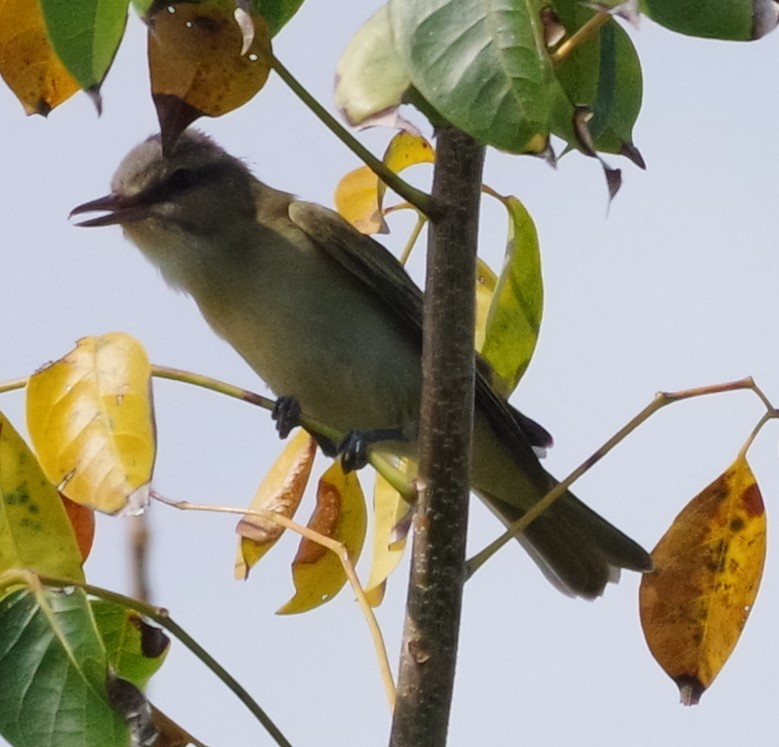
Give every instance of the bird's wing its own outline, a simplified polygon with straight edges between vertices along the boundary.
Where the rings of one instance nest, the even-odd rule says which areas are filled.
[[[358,231],[336,213],[313,203],[294,201],[289,205],[289,215],[292,221],[335,261],[358,279],[374,296],[382,301],[389,310],[421,344],[423,295],[401,264],[383,245]],[[492,389],[488,381],[489,364],[477,355],[475,394],[477,406],[487,417],[502,440],[522,457],[527,457],[532,445],[543,449],[552,445],[552,437],[543,427],[515,409]]]

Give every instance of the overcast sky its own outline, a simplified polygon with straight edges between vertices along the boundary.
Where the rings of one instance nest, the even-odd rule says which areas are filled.
[[[674,35],[645,22],[634,36],[645,75],[644,108],[634,135],[649,167],[645,173],[613,156],[608,162],[623,167],[624,187],[607,214],[606,190],[597,162],[576,156],[563,158],[556,172],[537,159],[488,154],[485,179],[495,190],[520,196],[536,220],[543,251],[547,304],[538,352],[513,401],[549,428],[557,439],[546,466],[563,477],[661,390],[673,390],[751,376],[779,403],[777,204],[779,166],[776,34],[754,44],[707,42]],[[594,604],[565,598],[549,586],[514,542],[476,575],[466,588],[460,659],[451,726],[451,745],[610,745],[772,744],[779,730],[775,696],[778,557],[770,550],[760,597],[732,659],[697,709],[678,706],[675,685],[658,669],[643,642],[637,615],[637,576],[627,575]],[[0,325],[0,380],[25,375],[69,350],[78,337],[120,329],[140,337],[155,363],[193,369],[264,392],[254,373],[205,326],[192,302],[170,291],[116,228],[79,230],[66,220],[72,206],[106,193],[111,175],[126,151],[156,129],[146,82],[143,27],[135,18],[104,89],[104,114],[100,119],[82,94],[45,119],[26,117],[9,91],[0,87],[0,149],[4,311]],[[390,719],[366,627],[348,590],[320,610],[294,618],[272,614],[293,594],[288,569],[297,544],[293,537],[281,543],[243,584],[232,580],[235,520],[152,507],[153,596],[243,682],[295,745],[378,745],[386,743]],[[673,406],[656,417],[575,486],[577,494],[651,549],[684,504],[728,466],[762,410],[755,397],[741,392]],[[182,385],[160,382],[155,386],[160,442],[154,487],[173,498],[244,505],[281,447],[266,413]],[[246,158],[263,181],[330,206],[336,180],[358,163],[275,78],[254,102],[225,118],[198,123],[231,152]],[[149,691],[156,704],[211,746],[271,743],[246,711],[176,644]],[[308,3],[277,40],[276,53],[320,99],[330,103],[333,71],[343,45],[375,5],[340,2]],[[87,572],[92,583],[126,590],[125,525],[103,517]],[[750,455],[771,516],[778,494],[776,426],[767,426]],[[392,580],[380,617],[393,663],[397,658],[407,571],[405,565]],[[506,231],[500,208],[485,210],[482,249],[496,267]],[[474,502],[469,549],[477,551],[500,531],[492,516]],[[0,407],[22,427],[22,395],[4,395]],[[390,134],[374,132],[365,140],[380,153]],[[393,240],[403,241],[401,220]]]

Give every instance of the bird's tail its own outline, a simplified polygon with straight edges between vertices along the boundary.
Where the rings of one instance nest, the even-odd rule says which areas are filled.
[[[530,524],[518,539],[549,580],[564,593],[591,599],[602,594],[607,583],[618,580],[622,568],[643,572],[652,569],[651,557],[641,546],[579,500],[571,492],[566,492],[553,505]],[[507,527],[521,517],[525,511],[480,490],[480,496]]]

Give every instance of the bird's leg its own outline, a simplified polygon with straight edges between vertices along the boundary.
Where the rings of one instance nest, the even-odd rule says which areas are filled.
[[[384,441],[407,441],[407,436],[402,429],[388,429],[360,430],[350,431],[337,446],[337,451],[342,457],[342,465],[345,472],[362,469],[368,462],[368,447],[373,444]]]

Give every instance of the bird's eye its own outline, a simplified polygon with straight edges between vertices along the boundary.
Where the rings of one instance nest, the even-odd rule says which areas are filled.
[[[181,169],[175,170],[167,180],[165,189],[174,192],[179,192],[184,191],[194,186],[198,182],[197,174],[191,169]]]

